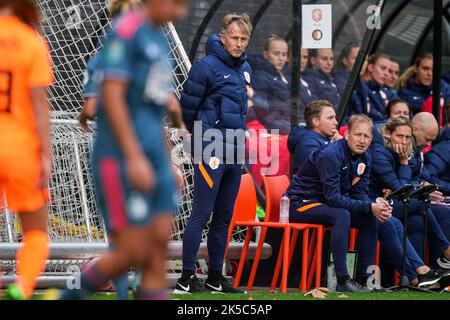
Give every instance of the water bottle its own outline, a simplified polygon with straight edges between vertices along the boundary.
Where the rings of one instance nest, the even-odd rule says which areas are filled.
[[[290,201],[288,197],[285,192],[281,198],[280,201],[279,223],[288,223],[289,221],[289,211]]]

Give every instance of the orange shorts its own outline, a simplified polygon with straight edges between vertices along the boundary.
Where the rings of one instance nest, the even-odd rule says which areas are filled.
[[[39,209],[45,205],[46,199],[44,190],[37,186],[41,170],[41,162],[38,154],[34,152],[28,153],[20,149],[13,152],[0,152],[0,193],[5,192],[6,198],[6,203],[8,208],[16,212],[33,212]],[[0,194],[0,202],[2,198]]]

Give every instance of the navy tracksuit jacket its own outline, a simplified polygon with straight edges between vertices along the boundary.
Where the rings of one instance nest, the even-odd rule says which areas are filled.
[[[367,153],[360,156],[353,156],[345,139],[341,139],[335,143],[329,145],[323,149],[314,151],[305,162],[301,164],[296,175],[292,180],[287,192],[290,202],[290,222],[317,223],[333,226],[331,234],[331,248],[333,255],[336,273],[338,277],[348,276],[346,265],[346,252],[350,225],[359,228],[358,248],[359,256],[357,275],[361,277],[368,276],[367,269],[374,261],[377,238],[377,222],[371,212],[371,201],[368,196],[368,186],[371,162],[370,157]]]
[[[222,133],[224,152],[229,151],[241,153],[245,148],[245,138],[226,142],[226,129],[242,129],[242,135],[246,124],[247,98],[246,85],[250,85],[251,79],[251,69],[244,54],[239,58],[233,58],[224,48],[218,35],[209,36],[206,46],[206,57],[193,65],[189,73],[181,98],[181,104],[184,122],[191,133],[194,147],[197,142],[201,147],[198,153],[204,153],[212,144],[204,135],[208,129],[215,129]],[[217,152],[212,152],[210,157],[203,157],[198,161],[194,158],[194,190],[192,211],[183,236],[183,270],[196,271],[195,262],[202,236],[203,230],[213,212],[207,240],[210,270],[221,271],[226,247],[227,233],[240,183],[243,159],[229,158],[220,157]],[[194,121],[201,121],[201,129],[198,133],[194,129]]]

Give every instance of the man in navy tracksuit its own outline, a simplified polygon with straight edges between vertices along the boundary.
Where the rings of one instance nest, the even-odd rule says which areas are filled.
[[[428,171],[429,177],[429,181],[439,186],[439,190],[446,196],[450,196],[450,121],[449,121],[447,126],[441,133],[438,139],[434,145],[431,150],[426,153],[424,159],[424,168]],[[448,119],[450,120],[450,114]]]
[[[331,246],[337,278],[337,291],[366,292],[371,291],[349,277],[346,265],[346,252],[350,225],[359,228],[358,248],[359,258],[357,272],[357,276],[362,283],[366,283],[368,276],[368,269],[374,262],[377,238],[377,219],[382,222],[391,216],[391,209],[385,201],[378,203],[372,203],[368,196],[368,185],[370,174],[371,159],[366,152],[372,140],[372,121],[365,115],[356,115],[349,120],[349,127],[345,138],[333,143],[321,150],[314,151],[300,167],[287,192],[290,199],[290,221],[302,223],[318,223],[333,226],[331,233]]]
[[[244,291],[233,288],[222,275],[224,255],[227,243],[227,234],[240,184],[242,165],[245,159],[245,131],[247,104],[247,88],[250,84],[252,70],[246,60],[245,50],[248,44],[252,29],[249,17],[245,15],[228,14],[224,17],[221,34],[211,36],[206,43],[206,57],[192,66],[181,99],[184,122],[191,133],[194,149],[194,190],[192,211],[183,235],[183,271],[174,293],[192,293],[206,291],[229,293],[243,293]],[[213,212],[207,240],[209,261],[208,278],[203,285],[195,275],[197,255],[203,230],[209,220]],[[235,134],[237,138],[227,140],[225,135],[227,130]],[[213,136],[215,140],[212,144],[208,135]],[[218,144],[219,148],[212,148]]]
[[[293,169],[295,174],[296,173],[300,164],[304,162],[313,151],[317,149],[321,149],[333,141],[335,138],[340,137],[337,133],[337,122],[335,112],[331,103],[325,100],[317,100],[308,104],[305,109],[304,115],[306,126],[300,125],[292,128],[288,138],[288,148],[291,154],[294,158]]]

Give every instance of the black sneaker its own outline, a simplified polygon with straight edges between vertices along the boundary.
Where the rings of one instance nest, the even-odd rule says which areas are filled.
[[[204,287],[202,282],[196,275],[192,275],[190,278],[185,281],[184,281],[180,278],[177,283],[175,288],[173,292],[175,294],[183,294],[202,293],[207,292]]]
[[[418,282],[417,287],[422,288],[426,288],[430,289],[432,288],[439,287],[439,282],[441,278],[441,274],[438,272],[432,269],[427,273],[425,274],[420,274],[417,276]]]
[[[450,286],[450,270],[438,269],[436,269],[436,273],[437,272],[440,274],[441,278],[439,281],[439,284],[441,288],[442,289],[447,287]]]
[[[367,288],[368,287],[363,286],[357,282],[351,279],[349,279],[343,285],[337,284],[335,291],[338,292],[371,292],[373,291]]]
[[[437,260],[437,263],[439,267],[446,270],[450,270],[450,259],[445,258],[442,254]]]
[[[233,285],[230,280],[229,280],[222,276],[217,282],[211,282],[207,279],[205,282],[205,288],[209,291],[213,293],[241,294],[245,294],[248,293],[244,290],[238,289],[239,288],[234,288]]]

